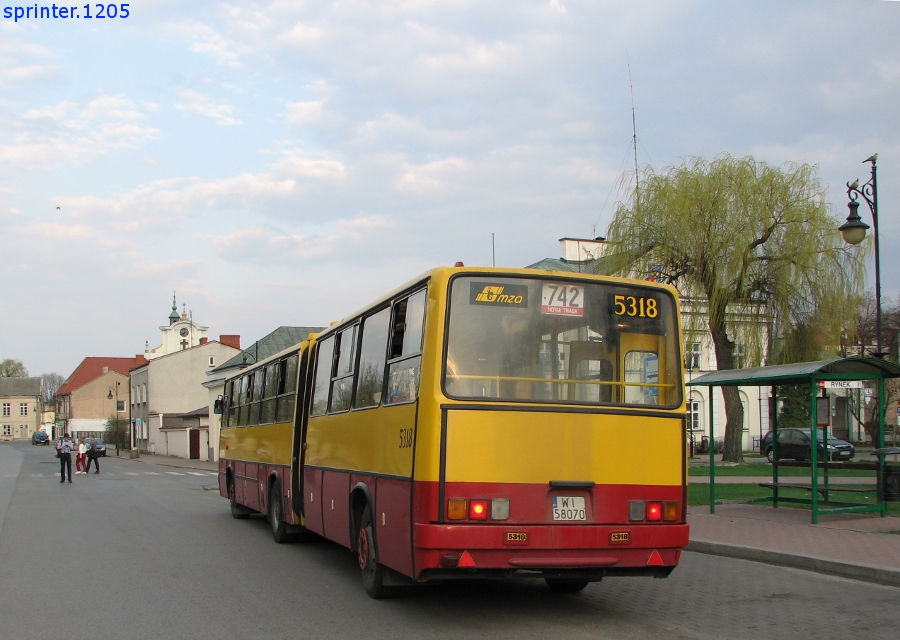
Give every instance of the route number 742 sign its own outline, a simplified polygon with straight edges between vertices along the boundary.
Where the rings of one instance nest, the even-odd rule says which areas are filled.
[[[571,284],[544,282],[542,290],[542,313],[548,315],[584,316],[584,286]]]

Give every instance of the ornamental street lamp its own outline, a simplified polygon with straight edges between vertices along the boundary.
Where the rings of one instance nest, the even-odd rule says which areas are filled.
[[[845,242],[855,245],[860,243],[865,237],[869,226],[862,221],[858,213],[859,204],[858,200],[859,196],[866,202],[872,215],[873,223],[875,267],[876,309],[876,328],[877,350],[874,355],[879,358],[883,358],[887,353],[882,351],[882,320],[880,274],[880,261],[878,223],[877,190],[876,165],[877,152],[862,162],[871,162],[871,179],[861,186],[858,179],[851,183],[847,183],[847,193],[850,201],[848,205],[850,212],[844,224],[839,227]]]

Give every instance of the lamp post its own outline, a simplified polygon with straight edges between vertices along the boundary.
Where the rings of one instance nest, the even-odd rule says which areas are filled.
[[[878,225],[877,184],[876,164],[878,153],[863,161],[871,163],[871,179],[860,186],[858,179],[851,183],[847,183],[847,192],[849,199],[848,207],[850,211],[845,223],[839,227],[845,242],[854,245],[858,244],[864,239],[869,226],[862,221],[858,213],[859,204],[858,198],[862,198],[868,206],[872,215],[873,223],[875,267],[876,309],[876,329],[877,351],[873,354],[879,358],[883,358],[887,353],[882,351],[882,318],[880,276],[880,259]]]

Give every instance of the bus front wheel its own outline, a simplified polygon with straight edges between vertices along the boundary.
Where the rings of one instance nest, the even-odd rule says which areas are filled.
[[[275,480],[272,484],[269,496],[269,520],[274,542],[281,544],[293,541],[293,535],[288,532],[288,527],[284,520],[283,513],[283,507],[281,489],[279,480]]]
[[[373,526],[370,508],[367,504],[361,520],[357,544],[358,559],[364,586],[368,595],[375,599],[380,599],[394,595],[394,589],[385,585],[384,580],[385,569],[378,561],[377,547],[373,533]]]

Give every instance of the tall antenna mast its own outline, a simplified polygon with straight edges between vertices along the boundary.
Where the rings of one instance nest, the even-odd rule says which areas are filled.
[[[633,147],[634,153],[635,175],[636,186],[635,191],[635,199],[637,203],[639,192],[639,178],[638,167],[637,150],[636,146],[637,142],[636,131],[636,122],[632,78],[630,66],[630,59],[626,48],[626,59],[628,68],[631,97],[632,114],[633,134]]]

